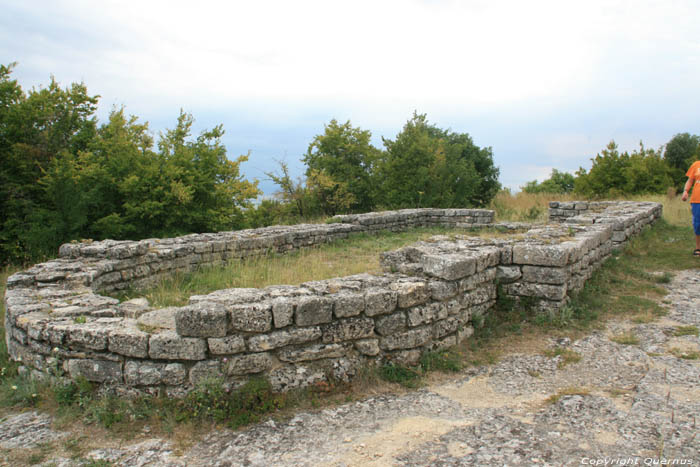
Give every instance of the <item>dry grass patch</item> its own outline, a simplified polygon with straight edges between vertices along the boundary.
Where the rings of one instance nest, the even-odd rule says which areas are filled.
[[[570,364],[579,362],[582,358],[581,354],[573,350],[561,347],[554,347],[556,348],[549,349],[544,352],[544,355],[550,358],[562,357],[558,364],[558,368],[562,368]]]
[[[572,395],[579,395],[584,396],[590,394],[590,390],[585,387],[572,386],[561,389],[556,393],[548,397],[545,401],[546,404],[554,404],[558,402],[562,397]]]
[[[687,326],[677,326],[673,332],[673,336],[679,337],[682,336],[699,336],[699,331],[697,326],[689,325]]]
[[[191,273],[177,273],[161,281],[154,287],[140,291],[132,290],[116,295],[121,299],[129,299],[139,296],[147,298],[154,307],[180,306],[185,305],[191,295],[209,293],[217,290],[229,288],[262,288],[267,286],[284,284],[297,285],[307,281],[328,279],[362,273],[381,273],[379,258],[381,252],[393,250],[418,241],[427,240],[436,235],[443,235],[453,238],[464,236],[501,237],[507,235],[492,229],[480,231],[471,231],[467,229],[449,229],[436,227],[416,229],[403,232],[383,232],[376,234],[355,234],[346,239],[285,254],[271,254],[232,262],[223,266],[208,266]]]
[[[639,339],[631,331],[626,333],[619,334],[610,337],[610,340],[616,343],[623,345],[639,345]]]

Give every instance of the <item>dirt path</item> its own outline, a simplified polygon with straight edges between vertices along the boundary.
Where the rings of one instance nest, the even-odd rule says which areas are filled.
[[[171,443],[158,439],[143,440],[126,447],[93,451],[86,457],[110,461],[118,465],[188,466],[287,465],[291,466],[480,465],[600,465],[617,461],[617,465],[662,465],[663,460],[681,465],[700,465],[700,360],[684,358],[700,351],[700,339],[696,335],[674,336],[679,326],[700,326],[700,271],[680,272],[669,286],[671,293],[665,298],[670,313],[661,320],[641,325],[626,321],[608,323],[606,329],[573,342],[564,339],[545,343],[581,357],[581,361],[565,364],[563,355],[552,358],[540,354],[514,353],[494,365],[470,369],[453,380],[403,395],[378,396],[318,412],[302,412],[283,424],[269,421],[238,432],[225,430],[208,433],[181,456],[174,455]],[[51,430],[48,417],[29,413],[0,422],[0,448],[21,449],[32,437],[46,441],[61,435]],[[639,342],[630,346],[612,341],[612,336],[635,335]],[[44,465],[80,465],[68,459],[55,458]]]

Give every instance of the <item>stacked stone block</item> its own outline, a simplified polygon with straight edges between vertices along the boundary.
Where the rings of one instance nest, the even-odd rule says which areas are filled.
[[[574,201],[570,202],[549,202],[549,218],[551,222],[556,222],[577,225],[607,224],[612,226],[612,240],[613,248],[624,246],[630,238],[638,233],[644,226],[660,217],[663,209],[659,203],[624,201],[603,201],[595,202]]]
[[[186,306],[152,310],[142,298],[123,303],[99,293],[148,282],[176,270],[188,270],[203,264],[214,264],[272,251],[285,251],[328,241],[353,232],[384,229],[396,230],[435,222],[465,226],[483,225],[493,216],[477,210],[415,210],[341,217],[336,223],[272,228],[136,242],[103,242],[63,245],[58,259],[32,267],[7,279],[5,326],[9,355],[35,374],[66,374],[129,391],[183,395],[205,378],[217,377],[233,388],[254,375],[266,376],[278,391],[329,380],[350,380],[362,365],[376,362],[415,363],[425,351],[456,345],[471,334],[473,323],[492,309],[499,291],[515,298],[532,297],[542,309],[560,308],[612,251],[619,231],[627,238],[660,216],[661,206],[651,203],[619,203],[567,218],[566,223],[532,228],[515,239],[488,239],[440,236],[382,255],[383,275],[365,274],[288,286],[223,290],[191,298]]]

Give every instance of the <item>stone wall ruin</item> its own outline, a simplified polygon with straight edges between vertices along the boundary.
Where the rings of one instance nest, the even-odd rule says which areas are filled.
[[[626,202],[550,204],[550,225],[494,224],[492,211],[464,209],[420,209],[337,216],[329,224],[270,227],[245,231],[187,235],[179,238],[66,244],[60,247],[59,259],[36,265],[7,279],[5,325],[9,356],[37,376],[59,372],[129,392],[162,393],[181,397],[206,377],[218,377],[234,388],[255,374],[267,377],[275,390],[282,391],[323,381],[351,379],[362,365],[391,361],[402,364],[415,364],[423,352],[459,344],[473,333],[473,324],[492,309],[499,291],[514,298],[531,297],[542,310],[561,308],[613,250],[662,215],[660,203]],[[189,271],[206,264],[220,264],[272,251],[283,252],[347,237],[350,233],[405,229],[433,225],[470,228],[490,227],[523,231],[511,238],[482,238],[465,236],[439,236],[382,255],[383,274],[364,274],[305,283],[298,286],[280,285],[257,289],[228,289],[190,298],[187,306],[153,309],[142,298],[123,303],[101,294],[129,287],[144,287],[175,271]]]

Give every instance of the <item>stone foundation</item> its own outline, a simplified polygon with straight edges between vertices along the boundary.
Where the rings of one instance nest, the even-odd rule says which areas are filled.
[[[9,277],[6,292],[5,336],[12,359],[23,362],[29,372],[61,373],[126,390],[182,396],[204,378],[219,377],[232,387],[243,384],[252,374],[267,377],[277,391],[282,391],[323,381],[351,379],[362,365],[384,362],[415,364],[423,352],[457,345],[472,334],[473,324],[492,309],[499,291],[515,298],[530,297],[540,309],[559,309],[579,289],[613,249],[661,216],[661,204],[621,202],[590,207],[592,203],[574,203],[575,216],[567,216],[563,224],[535,226],[511,239],[485,239],[463,236],[440,236],[382,255],[383,275],[365,274],[305,283],[298,286],[273,286],[262,289],[229,289],[191,298],[186,306],[152,310],[143,298],[121,303],[100,293],[149,284],[175,271],[188,271],[205,264],[219,264],[272,251],[283,252],[347,237],[350,233],[395,230],[428,225],[471,227],[493,226],[493,211],[461,209],[426,209],[337,216],[328,224],[279,227],[212,234],[200,234],[164,240],[114,241],[62,245],[58,258]],[[552,218],[565,217],[551,211],[565,207],[550,206]]]

